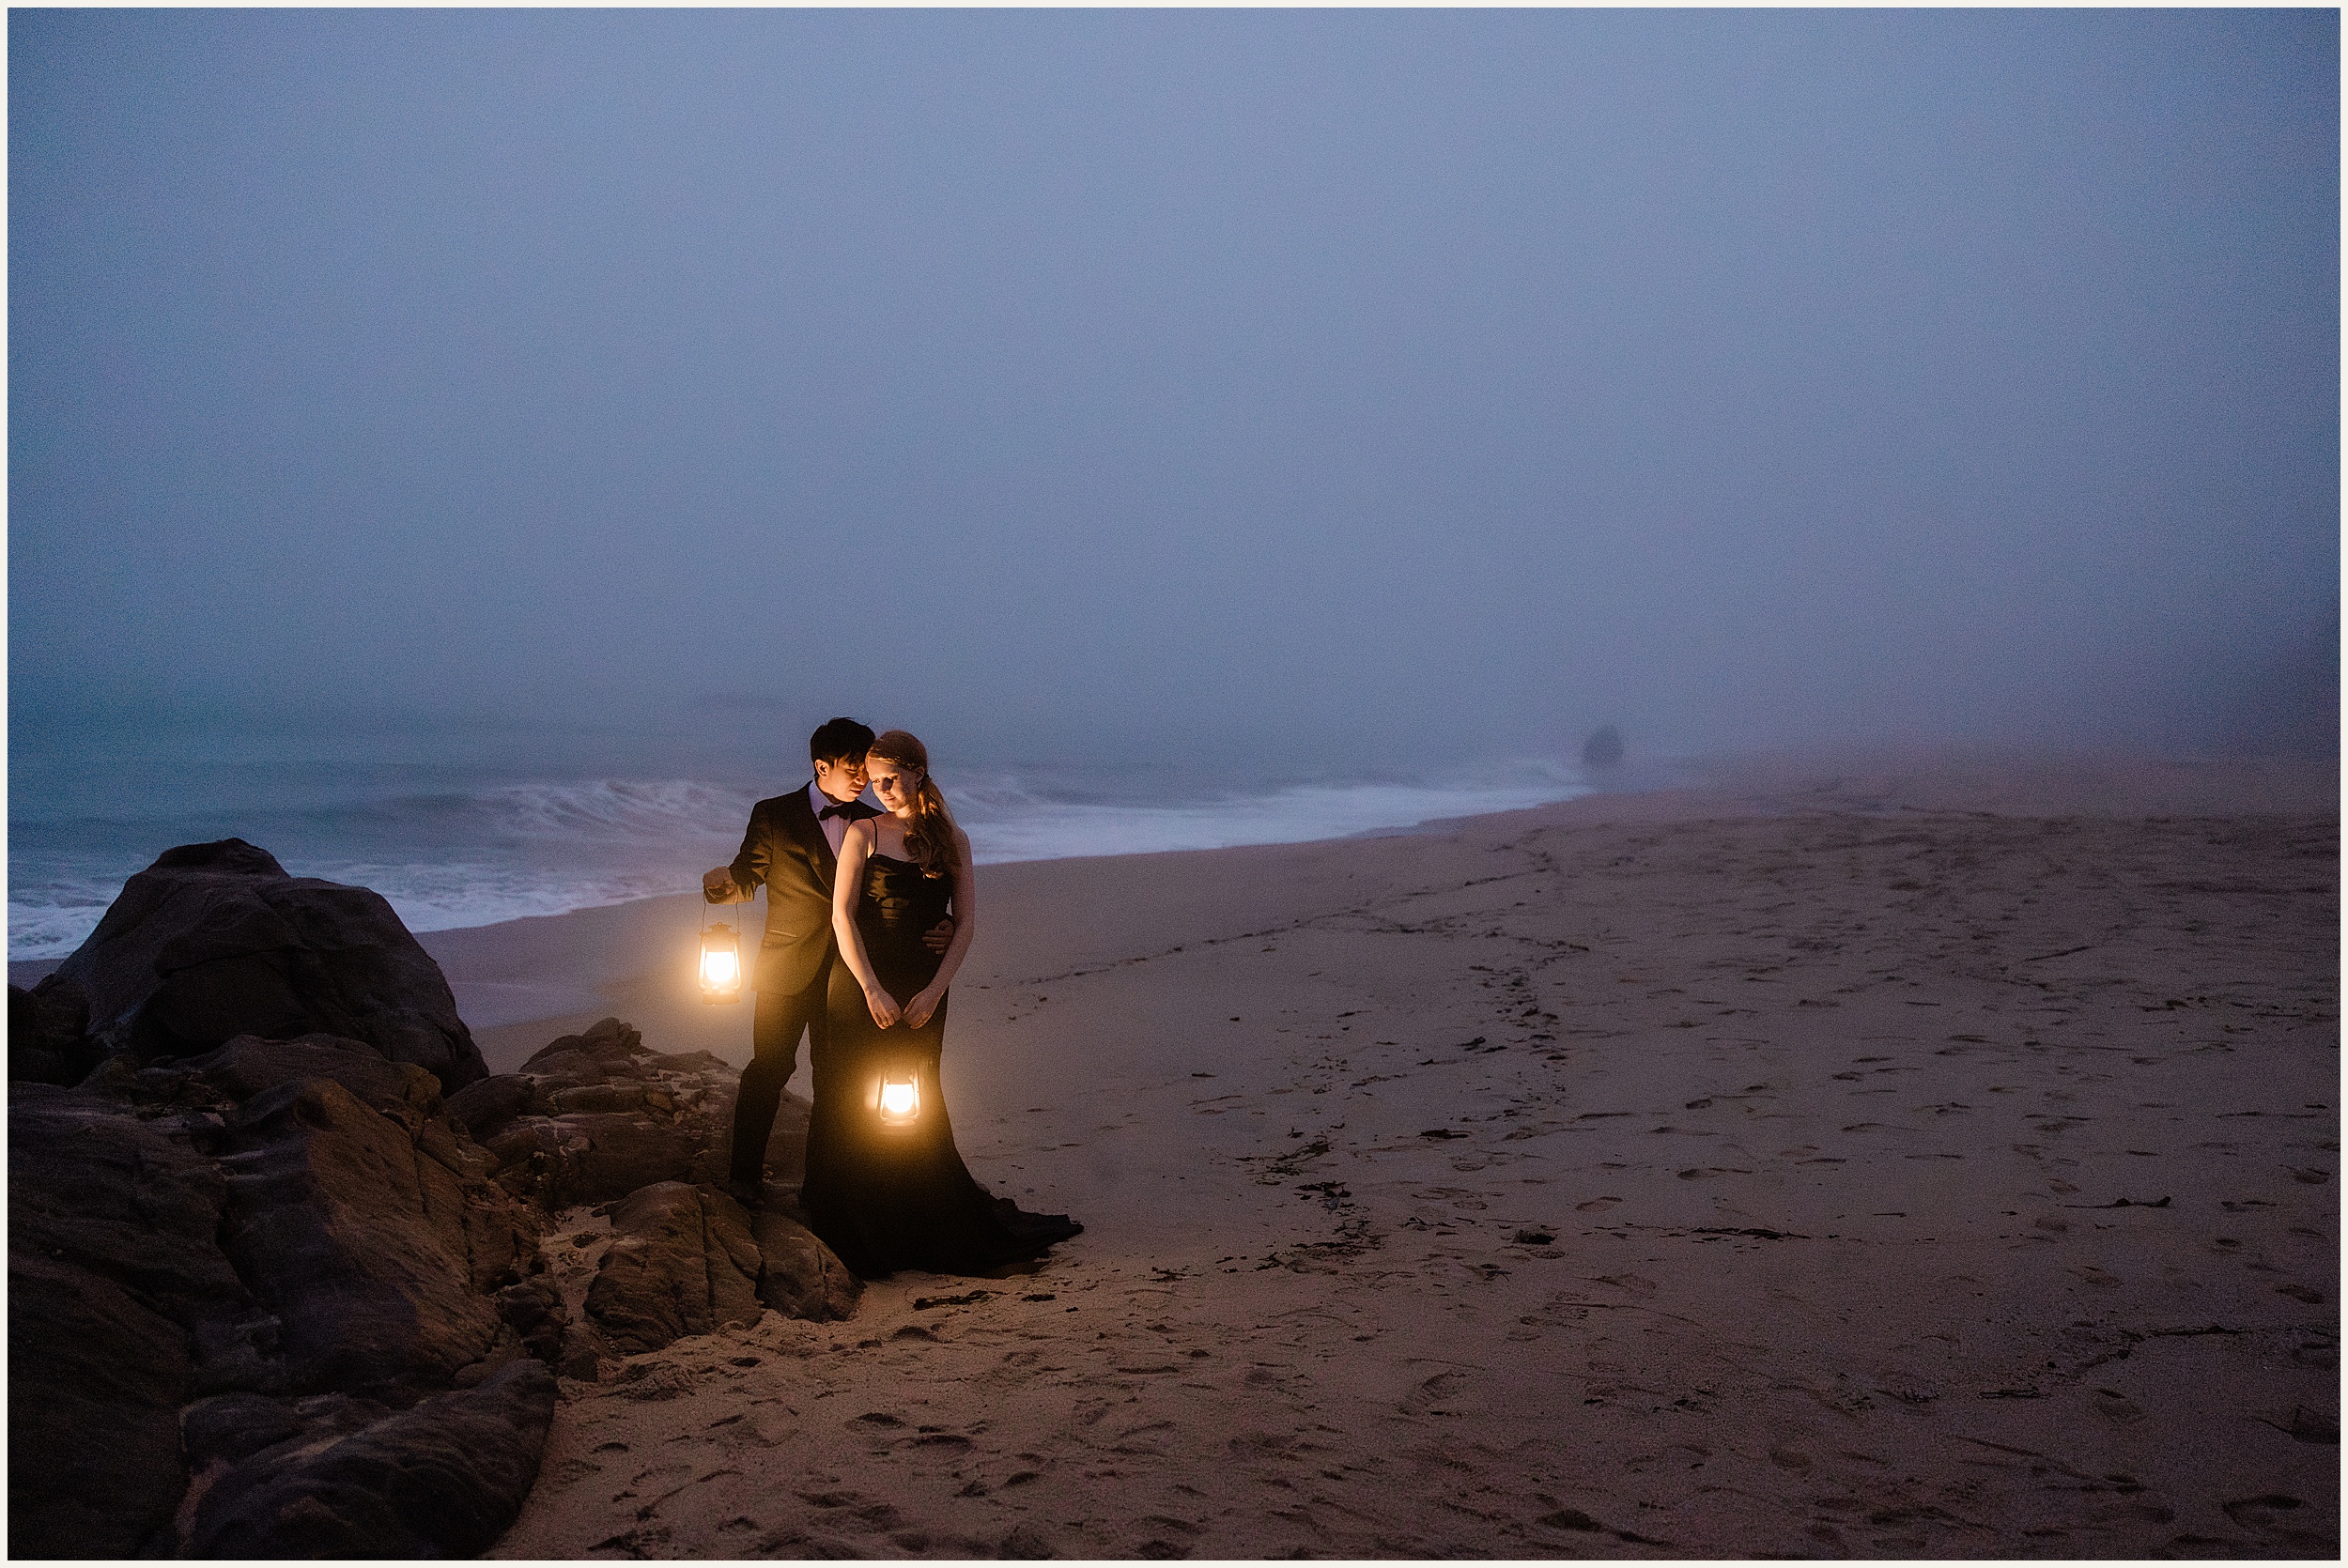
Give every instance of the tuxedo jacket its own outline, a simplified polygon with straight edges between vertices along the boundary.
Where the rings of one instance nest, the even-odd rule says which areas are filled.
[[[753,808],[740,851],[729,869],[743,897],[751,897],[762,884],[766,890],[765,928],[751,976],[753,988],[765,992],[796,993],[811,987],[825,973],[835,949],[831,915],[836,858],[803,786],[788,794],[760,801]],[[850,822],[881,814],[859,800],[850,808]]]

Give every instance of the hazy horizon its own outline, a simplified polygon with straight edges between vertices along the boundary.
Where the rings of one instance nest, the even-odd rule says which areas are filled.
[[[17,10],[9,15],[11,749],[104,747],[91,735],[537,727],[779,746],[833,712],[904,725],[965,760],[1373,770],[1413,759],[1568,755],[1603,721],[1645,753],[1886,739],[2337,751],[2339,642],[2339,19],[2335,12],[566,12]]]

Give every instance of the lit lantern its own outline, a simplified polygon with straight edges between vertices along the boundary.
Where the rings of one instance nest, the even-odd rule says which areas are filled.
[[[734,1003],[741,999],[742,965],[738,942],[733,926],[721,923],[703,928],[700,939],[699,980],[703,1002],[709,1004]]]
[[[919,1098],[917,1075],[911,1072],[900,1073],[891,1072],[883,1076],[878,1094],[878,1117],[885,1126],[907,1126],[916,1121],[919,1111]]]

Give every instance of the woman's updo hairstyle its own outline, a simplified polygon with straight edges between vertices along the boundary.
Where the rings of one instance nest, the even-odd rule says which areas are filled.
[[[943,797],[929,774],[929,758],[923,744],[907,731],[893,729],[875,737],[867,755],[919,773],[919,781],[913,792],[914,817],[904,831],[908,855],[927,876],[935,877],[950,873],[958,864],[958,829]]]

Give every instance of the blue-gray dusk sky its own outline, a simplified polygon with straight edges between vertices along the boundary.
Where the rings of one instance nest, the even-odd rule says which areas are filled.
[[[2339,646],[2339,18],[2332,11],[16,11],[9,23],[9,693],[18,725],[104,714],[434,715],[757,726],[771,713],[882,715],[974,752],[1172,759],[1517,755],[1573,744],[1599,720],[1674,747],[1891,736],[2331,746]]]

